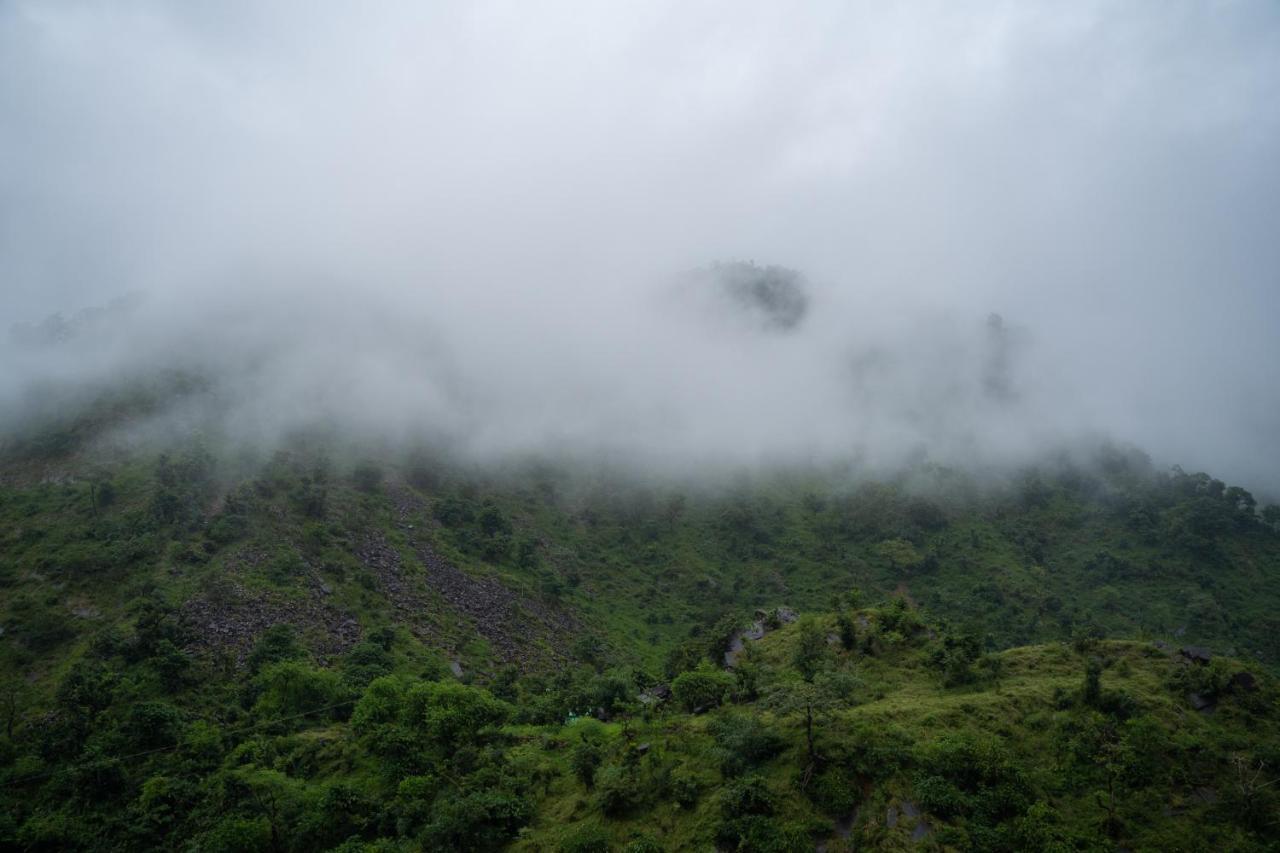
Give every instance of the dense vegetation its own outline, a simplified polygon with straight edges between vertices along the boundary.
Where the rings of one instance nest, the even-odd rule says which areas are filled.
[[[353,458],[335,441],[300,435],[272,455],[187,438],[162,452],[89,452],[83,437],[115,419],[110,409],[8,443],[0,488],[1,843],[19,849],[374,850],[792,850],[912,847],[976,850],[1272,850],[1280,846],[1280,715],[1275,674],[1280,663],[1280,511],[1206,475],[1155,471],[1139,453],[1108,448],[988,480],[930,465],[878,481],[847,471],[789,471],[682,489],[540,462],[473,470],[426,452]]]

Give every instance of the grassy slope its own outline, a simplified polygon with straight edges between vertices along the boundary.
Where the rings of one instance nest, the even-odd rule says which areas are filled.
[[[1017,763],[1027,768],[1032,789],[1053,803],[1061,817],[1062,836],[1085,846],[1108,846],[1096,829],[1102,815],[1092,784],[1072,788],[1065,780],[1068,761],[1061,757],[1061,730],[1084,714],[1076,700],[1081,686],[1082,656],[1061,645],[1016,647],[999,654],[1005,667],[998,685],[987,682],[949,690],[941,685],[920,647],[910,644],[875,657],[851,657],[842,652],[840,665],[855,668],[863,683],[854,700],[823,723],[821,741],[833,756],[869,735],[919,747],[956,734],[995,739],[1008,748]],[[851,838],[836,840],[836,819],[797,791],[804,754],[799,716],[779,716],[747,704],[700,716],[661,716],[633,728],[633,739],[655,743],[660,760],[701,766],[712,789],[731,780],[715,772],[708,726],[721,714],[756,713],[787,740],[787,749],[753,770],[782,795],[781,816],[829,839],[831,851],[870,843],[877,849],[920,849],[910,838],[916,822],[905,818],[893,830],[884,825],[887,807],[914,798],[908,765],[873,783],[865,781]],[[1260,750],[1269,755],[1280,749],[1280,723],[1274,704],[1260,715],[1228,699],[1210,715],[1191,713],[1184,697],[1169,688],[1169,676],[1183,665],[1148,642],[1108,641],[1089,650],[1106,661],[1104,689],[1129,695],[1158,732],[1159,748],[1171,757],[1190,743],[1198,750]],[[1237,841],[1235,832],[1221,830],[1221,805],[1197,798],[1194,790],[1231,781],[1217,773],[1167,766],[1134,790],[1125,790],[1126,845],[1135,850],[1217,850]],[[669,849],[711,849],[721,805],[712,795],[690,810],[665,801],[632,817],[603,822],[616,845],[655,829]],[[579,832],[578,822],[600,822],[589,792],[573,780],[565,763],[557,762],[558,777],[539,802],[538,819],[514,849],[531,851],[553,849]],[[761,640],[754,659],[777,677],[786,670],[794,651],[796,626],[789,626]],[[948,834],[941,820],[928,816],[937,830],[925,845],[949,847],[964,835]],[[620,725],[601,727],[619,752],[625,747]],[[545,742],[528,737],[521,747],[531,755],[545,755]]]

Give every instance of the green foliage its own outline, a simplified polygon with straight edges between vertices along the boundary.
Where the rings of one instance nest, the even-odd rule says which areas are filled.
[[[715,668],[708,662],[704,661],[696,669],[683,673],[673,680],[671,687],[674,698],[681,707],[689,711],[703,710],[715,707],[722,703],[733,690],[735,683],[733,676]]]
[[[331,670],[317,669],[296,661],[282,661],[264,666],[251,684],[258,695],[253,706],[253,713],[261,719],[273,719],[315,713],[322,719],[344,695],[339,676]]]
[[[484,689],[454,682],[425,682],[413,686],[405,695],[404,716],[407,723],[435,745],[441,748],[476,742],[490,730],[505,721],[510,713],[509,707],[495,698]]]
[[[1054,466],[982,488],[955,472],[919,471],[895,484],[853,483],[816,473],[757,480],[714,495],[585,482],[544,470],[473,476],[436,460],[422,477],[378,459],[379,481],[332,476],[323,452],[303,440],[267,462],[214,463],[213,452],[176,446],[167,458],[119,462],[66,483],[0,484],[0,668],[0,847],[17,849],[412,850],[696,849],[811,850],[861,805],[848,845],[906,850],[914,820],[884,826],[885,807],[919,804],[942,847],[973,850],[1176,849],[1192,837],[1213,849],[1264,850],[1276,845],[1277,690],[1270,668],[1279,657],[1277,523],[1246,491],[1197,474],[1159,474],[1123,453],[1089,466]],[[766,629],[725,672],[721,655],[744,615],[759,610]],[[1182,642],[1254,655],[1197,665],[1177,660]],[[1139,633],[1175,642],[1173,651],[1111,638]],[[660,695],[663,670],[674,699],[640,705],[642,688]],[[784,601],[804,614],[795,625],[777,607]],[[457,658],[466,674],[453,680],[444,662]]]
[[[605,828],[597,824],[589,824],[578,829],[569,836],[559,847],[560,853],[608,853],[612,849],[610,834]]]
[[[603,749],[594,739],[583,736],[574,744],[570,757],[570,765],[579,781],[587,788],[593,787],[596,771],[602,762],[604,757]]]
[[[628,814],[638,808],[645,798],[646,792],[638,776],[638,772],[634,766],[624,763],[604,767],[596,774],[595,783],[596,800],[602,813],[609,817],[617,817]]]
[[[277,662],[302,659],[306,657],[306,652],[298,642],[294,628],[287,624],[277,624],[267,629],[258,640],[246,660],[247,667],[251,673],[257,673],[266,666]]]
[[[431,811],[431,820],[423,830],[421,836],[424,846],[430,849],[466,851],[486,851],[496,849],[509,840],[530,820],[532,811],[528,802],[519,796],[495,790],[466,792],[445,791]]]
[[[822,666],[828,652],[825,630],[810,616],[801,617],[798,627],[799,635],[794,656],[794,665],[805,681],[811,681]]]
[[[726,777],[740,775],[748,769],[772,758],[782,751],[786,742],[776,730],[764,724],[758,717],[742,713],[724,713],[711,720],[707,728],[715,744],[715,752],[722,774]]]

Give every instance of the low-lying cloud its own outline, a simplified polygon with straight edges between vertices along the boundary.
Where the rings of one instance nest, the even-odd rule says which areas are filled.
[[[212,374],[220,426],[262,439],[319,417],[382,435],[445,434],[478,456],[535,450],[601,453],[679,468],[696,461],[754,462],[859,457],[885,464],[922,454],[955,463],[1016,459],[1084,434],[1103,433],[1263,490],[1280,488],[1274,441],[1280,433],[1280,240],[1280,10],[1265,1],[1210,6],[1188,3],[809,5],[801,9],[759,4],[382,4],[356,12],[340,4],[10,3],[0,7],[0,308],[13,324],[145,292],[145,298],[77,321],[56,345],[22,331],[2,346],[0,400],[12,416],[40,384],[99,382],[174,366]],[[719,260],[801,272],[805,304],[793,319],[676,292]]]

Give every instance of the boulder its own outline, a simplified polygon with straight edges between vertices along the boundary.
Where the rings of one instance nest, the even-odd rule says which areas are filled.
[[[1245,671],[1241,671],[1234,674],[1229,681],[1229,689],[1234,692],[1244,692],[1251,693],[1258,691],[1258,683],[1256,678],[1251,672]]]
[[[1188,645],[1180,648],[1180,653],[1183,658],[1191,662],[1203,665],[1209,663],[1212,659],[1212,655],[1210,651],[1207,647],[1193,646]]]

